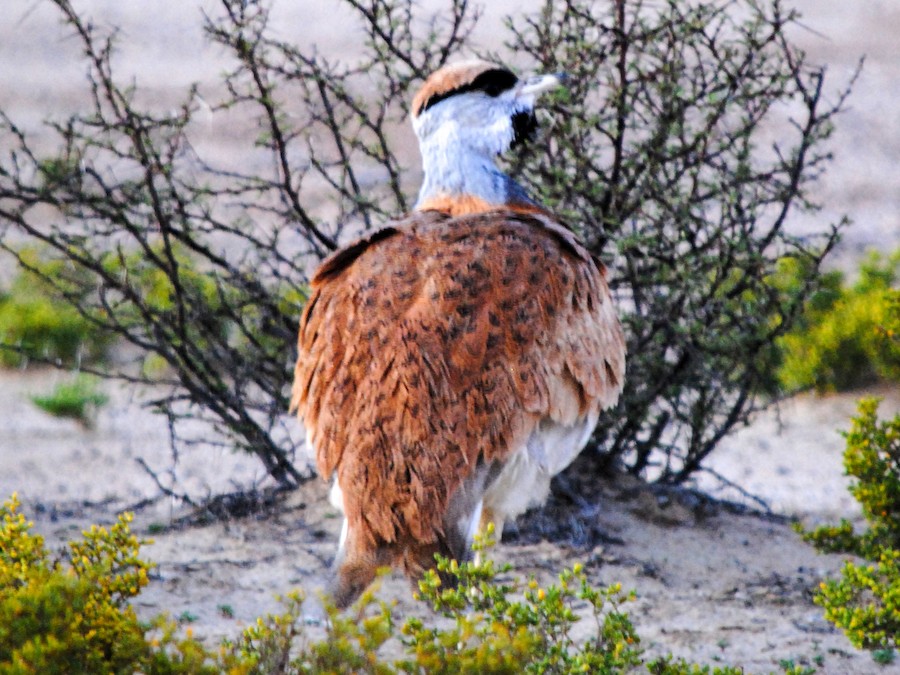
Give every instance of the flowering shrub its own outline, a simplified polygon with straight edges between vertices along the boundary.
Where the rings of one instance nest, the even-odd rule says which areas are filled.
[[[786,391],[813,388],[822,391],[851,389],[880,379],[900,381],[900,342],[896,338],[900,323],[900,291],[896,287],[900,279],[900,250],[888,257],[873,252],[861,267],[859,278],[853,285],[845,285],[843,273],[835,271],[822,275],[818,290],[805,302],[804,311],[794,329],[778,340],[781,359],[777,380]],[[780,262],[778,271],[773,277],[775,286],[789,294],[795,293],[802,279],[808,276],[797,258],[786,258]]]
[[[85,532],[82,541],[71,542],[65,562],[51,559],[40,536],[31,533],[31,525],[18,510],[19,503],[15,495],[0,507],[0,673],[67,673],[71,674],[122,673],[221,673],[200,643],[190,638],[175,638],[175,624],[161,618],[148,625],[140,623],[128,601],[147,585],[150,564],[137,557],[141,542],[130,532],[131,515],[124,513],[110,529],[93,526]]]
[[[862,562],[848,561],[843,567],[840,578],[827,581],[821,585],[816,602],[825,608],[825,617],[843,630],[855,646],[872,649],[896,648],[900,643],[900,415],[883,422],[877,419],[878,400],[865,398],[859,405],[859,413],[846,436],[847,446],[844,457],[846,472],[857,480],[849,490],[861,505],[868,527],[864,532],[857,533],[849,521],[843,520],[837,525],[820,527],[804,534],[805,538],[822,551],[851,553],[862,558]]]

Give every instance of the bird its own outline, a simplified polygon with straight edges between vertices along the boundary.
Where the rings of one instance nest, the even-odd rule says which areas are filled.
[[[310,295],[301,316],[291,402],[304,428],[321,477],[333,481],[329,499],[344,516],[328,592],[337,608],[347,607],[372,583],[379,567],[399,568],[413,583],[435,565],[435,553],[460,561],[471,560],[473,537],[493,524],[498,541],[505,523],[547,499],[551,478],[569,465],[588,442],[601,412],[617,404],[625,378],[625,340],[603,266],[561,221],[497,166],[500,155],[534,138],[538,126],[535,109],[539,96],[565,85],[562,73],[519,78],[508,67],[478,59],[447,64],[428,76],[412,100],[410,115],[422,157],[423,179],[416,203],[409,213],[335,251],[321,263],[310,280]]]

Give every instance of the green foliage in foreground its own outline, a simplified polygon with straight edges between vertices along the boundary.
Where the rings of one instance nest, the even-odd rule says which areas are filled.
[[[580,565],[561,573],[558,583],[546,587],[508,575],[508,568],[497,570],[492,562],[458,564],[442,559],[437,566],[444,576],[458,579],[457,588],[444,587],[437,572],[429,572],[419,585],[418,600],[434,609],[433,621],[410,617],[400,621],[393,606],[378,600],[371,588],[349,612],[342,614],[329,607],[324,640],[310,639],[302,612],[303,594],[293,593],[283,600],[284,612],[258,619],[238,640],[210,650],[188,630],[179,638],[177,623],[161,617],[148,624],[139,621],[130,603],[147,584],[151,565],[138,556],[141,543],[129,530],[130,515],[122,515],[111,528],[92,527],[80,541],[72,542],[63,560],[51,559],[40,536],[33,534],[14,496],[0,508],[0,675],[19,673],[106,673],[187,674],[228,673],[232,675],[314,673],[614,673],[643,671],[660,675],[737,675],[741,668],[700,666],[669,657],[649,661],[643,656],[638,636],[622,605],[631,598],[617,586],[593,589]],[[590,621],[590,636],[578,626],[581,637],[576,639],[576,623]],[[785,664],[784,672],[797,675],[810,671]]]
[[[845,390],[866,385],[878,380],[900,381],[900,343],[896,339],[900,325],[900,291],[896,288],[900,278],[900,250],[888,257],[873,251],[861,267],[858,280],[853,285],[846,285],[843,273],[835,271],[822,275],[818,290],[806,301],[802,315],[794,328],[778,340],[781,361],[777,377],[782,388],[787,391],[814,388],[819,391]],[[809,274],[804,269],[804,264],[796,258],[783,258],[771,280],[776,288],[790,296],[796,295]]]
[[[129,602],[148,582],[149,564],[138,557],[140,543],[129,529],[130,515],[124,515],[109,529],[94,527],[84,533],[82,541],[71,542],[65,560],[54,560],[48,553],[41,537],[30,532],[31,526],[18,511],[18,502],[15,496],[0,508],[0,673],[68,673],[73,675],[104,673],[216,673],[220,670],[212,666],[207,651],[196,640],[175,638],[176,625],[161,618],[149,626],[139,622]]]
[[[286,615],[249,630],[238,647],[242,653],[258,662],[262,672],[271,672],[276,664],[287,664],[276,671],[288,673],[327,672],[424,673],[440,672],[471,673],[545,673],[626,672],[643,665],[638,636],[621,606],[628,598],[617,585],[601,590],[591,588],[580,565],[559,575],[559,583],[543,589],[534,581],[502,580],[491,561],[479,564],[440,560],[437,570],[460,580],[457,588],[444,588],[436,571],[429,571],[419,585],[417,597],[445,619],[427,623],[412,616],[398,626],[392,606],[376,600],[372,589],[363,596],[352,615],[342,615],[329,608],[328,637],[324,641],[308,646],[295,656],[300,618],[300,596],[289,597]],[[596,629],[590,638],[576,642],[571,632],[580,618],[574,608],[585,605]],[[404,656],[394,662],[380,660],[379,649],[390,642],[400,642]],[[648,665],[652,672],[678,673],[682,663],[655,662]]]
[[[104,405],[108,402],[108,396],[98,390],[96,379],[90,376],[78,373],[71,381],[59,383],[49,395],[31,397],[32,402],[43,410],[54,416],[72,418],[88,425],[91,421],[93,411]]]
[[[846,473],[857,480],[849,490],[861,505],[868,529],[858,534],[846,519],[837,525],[820,527],[804,534],[804,538],[822,551],[849,553],[861,557],[863,562],[845,562],[840,578],[823,582],[815,601],[825,608],[825,617],[843,630],[855,646],[870,649],[883,661],[900,643],[900,414],[890,421],[879,421],[877,416],[878,400],[865,399],[860,402],[858,415],[853,419],[850,431],[845,434],[847,442],[844,458]]]

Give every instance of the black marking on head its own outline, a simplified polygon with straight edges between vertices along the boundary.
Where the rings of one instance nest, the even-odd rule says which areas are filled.
[[[502,68],[492,68],[481,73],[470,82],[445,92],[435,94],[428,98],[421,107],[417,114],[421,114],[438,103],[450,97],[465,93],[481,91],[491,97],[496,97],[516,85],[518,78],[509,70]]]
[[[530,141],[534,140],[538,126],[537,119],[533,111],[521,111],[513,114],[512,121],[514,136],[510,147],[515,147]]]

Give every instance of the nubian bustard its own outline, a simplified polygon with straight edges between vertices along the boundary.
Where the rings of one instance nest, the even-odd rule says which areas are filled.
[[[560,85],[560,76],[548,75],[521,80],[505,68],[478,60],[447,66],[430,75],[414,99],[411,117],[423,157],[424,181],[413,213],[333,253],[317,270],[311,282],[312,293],[301,319],[292,403],[305,426],[322,477],[335,477],[332,500],[345,516],[335,567],[334,602],[345,607],[372,581],[379,566],[399,566],[413,579],[433,565],[435,552],[465,560],[474,534],[492,521],[499,536],[504,521],[546,500],[551,477],[565,468],[586,444],[602,410],[615,404],[624,382],[625,342],[601,264],[582,247],[572,233],[495,165],[496,156],[530,137],[535,129],[534,103],[538,95]]]

